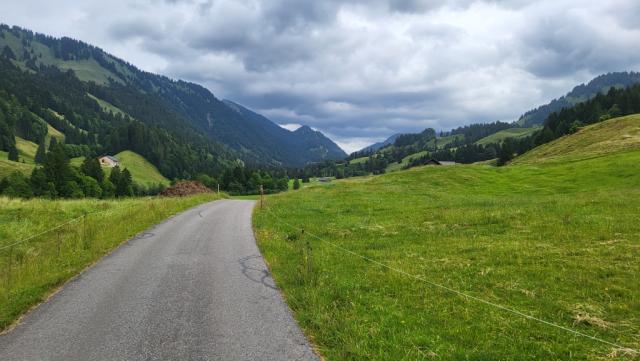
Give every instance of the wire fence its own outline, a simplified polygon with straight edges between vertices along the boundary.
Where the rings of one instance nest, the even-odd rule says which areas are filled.
[[[573,329],[526,313],[510,307],[495,303],[429,280],[421,276],[410,273],[363,255],[341,246],[334,242],[328,241],[306,230],[302,227],[291,224],[283,220],[274,213],[268,207],[264,207],[265,212],[274,218],[277,222],[292,230],[301,232],[302,235],[306,235],[328,245],[337,250],[345,254],[362,259],[366,261],[404,276],[427,284],[433,287],[438,288],[469,300],[484,304],[502,311],[567,332],[579,337],[587,338],[596,342],[611,346],[631,354],[640,355],[640,350],[635,349],[628,347],[588,334]],[[302,257],[300,268],[300,274],[312,279],[314,276],[307,274],[313,271],[311,267],[313,261],[311,255],[311,244],[307,241],[301,251]]]
[[[60,283],[72,276],[99,256],[115,246],[110,236],[114,234],[112,227],[118,228],[122,227],[136,210],[142,210],[141,205],[135,204],[122,207],[115,207],[84,214],[32,235],[0,246],[0,301],[12,303],[29,296],[30,291],[41,287],[50,287]],[[153,203],[150,209],[144,210],[153,212]]]

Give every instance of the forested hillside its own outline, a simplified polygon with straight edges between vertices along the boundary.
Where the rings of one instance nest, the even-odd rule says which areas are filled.
[[[582,84],[577,86],[570,92],[563,96],[537,108],[524,113],[519,119],[518,123],[524,126],[532,126],[542,124],[550,114],[559,111],[564,108],[568,108],[585,101],[589,100],[600,93],[606,93],[611,87],[620,88],[624,88],[640,82],[640,73],[634,72],[615,72],[598,76],[586,84]]]
[[[277,150],[271,146],[280,140],[272,138],[274,132],[263,132],[264,128],[279,127],[263,116],[258,125],[253,116],[234,109],[218,99],[205,88],[199,85],[145,72],[126,62],[110,55],[98,48],[70,38],[58,39],[19,28],[2,25],[0,29],[0,56],[5,59],[1,66],[15,73],[16,67],[32,76],[53,76],[54,68],[61,75],[76,79],[72,85],[68,79],[66,86],[73,86],[72,91],[86,107],[94,107],[97,102],[106,102],[119,110],[112,115],[122,117],[125,123],[143,124],[147,127],[162,129],[168,134],[162,135],[184,140],[193,138],[193,142],[178,141],[180,146],[192,146],[194,154],[185,156],[189,151],[154,152],[144,149],[131,149],[145,156],[168,177],[179,176],[199,171],[200,164],[188,164],[202,162],[202,158],[217,163],[216,170],[220,171],[226,161],[241,158],[245,164],[256,166],[302,166],[310,162],[326,159],[336,159],[346,156],[335,144],[325,137],[324,142],[311,144],[305,149],[300,149],[300,144],[306,144],[295,132],[279,133],[275,135],[288,139]],[[89,119],[82,113],[66,112],[52,109],[65,116],[65,120],[57,120],[76,130],[69,143],[76,143],[83,130],[94,133],[94,129],[88,129],[85,123]],[[171,163],[179,158],[186,164],[185,169],[160,164],[167,162]],[[122,150],[124,139],[114,140],[109,146]],[[8,96],[14,95],[14,89],[5,89]],[[47,108],[37,102],[30,105]],[[216,142],[227,145],[221,148]],[[39,114],[46,122],[51,121]],[[131,138],[124,142],[131,144]],[[151,131],[146,128],[142,133]]]

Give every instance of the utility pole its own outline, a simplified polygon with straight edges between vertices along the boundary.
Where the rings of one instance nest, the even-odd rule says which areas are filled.
[[[219,196],[220,192],[220,185],[218,182],[217,187],[217,193]]]

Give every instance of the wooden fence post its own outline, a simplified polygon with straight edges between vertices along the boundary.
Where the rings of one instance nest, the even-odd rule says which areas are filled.
[[[260,207],[262,210],[263,206],[264,192],[264,190],[263,185],[260,185],[260,195],[261,193],[260,202]]]
[[[56,232],[57,234],[57,254],[58,258],[60,257],[61,245],[61,231],[59,227]]]
[[[13,244],[9,249],[8,257],[7,272],[7,292],[9,292],[12,280],[12,262],[13,248]]]

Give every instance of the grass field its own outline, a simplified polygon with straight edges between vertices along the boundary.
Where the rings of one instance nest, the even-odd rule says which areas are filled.
[[[563,162],[603,156],[616,152],[638,149],[640,142],[640,115],[637,114],[609,120],[582,128],[577,133],[570,136],[566,136],[538,147],[513,160],[512,164],[526,164],[546,162]]]
[[[508,138],[522,138],[528,136],[532,134],[536,131],[541,129],[540,127],[530,128],[519,128],[511,128],[500,131],[490,135],[481,139],[476,142],[478,144],[484,145],[492,143],[499,143]]]
[[[637,360],[639,355],[540,323],[430,285],[425,280],[630,348],[640,349],[640,189],[640,144],[612,149],[596,158],[576,159],[569,153],[568,161],[545,162],[501,167],[474,165],[451,167],[424,167],[373,177],[356,178],[269,197],[264,211],[256,210],[254,221],[259,245],[278,284],[301,325],[328,360],[503,360],[507,359],[528,360]],[[552,147],[569,149],[575,140],[568,137]],[[627,120],[617,120],[600,130],[616,133],[609,128]],[[598,147],[582,142],[586,150]],[[398,271],[381,267],[378,261]]]
[[[0,285],[0,330],[7,327],[13,321],[32,306],[43,300],[51,291],[132,236],[174,214],[198,204],[214,200],[218,197],[214,193],[189,197],[169,198],[141,198],[103,201],[94,199],[78,200],[25,200],[0,198]],[[44,234],[9,248],[10,244],[74,219],[75,221],[51,232]],[[86,218],[77,218],[87,213]]]

